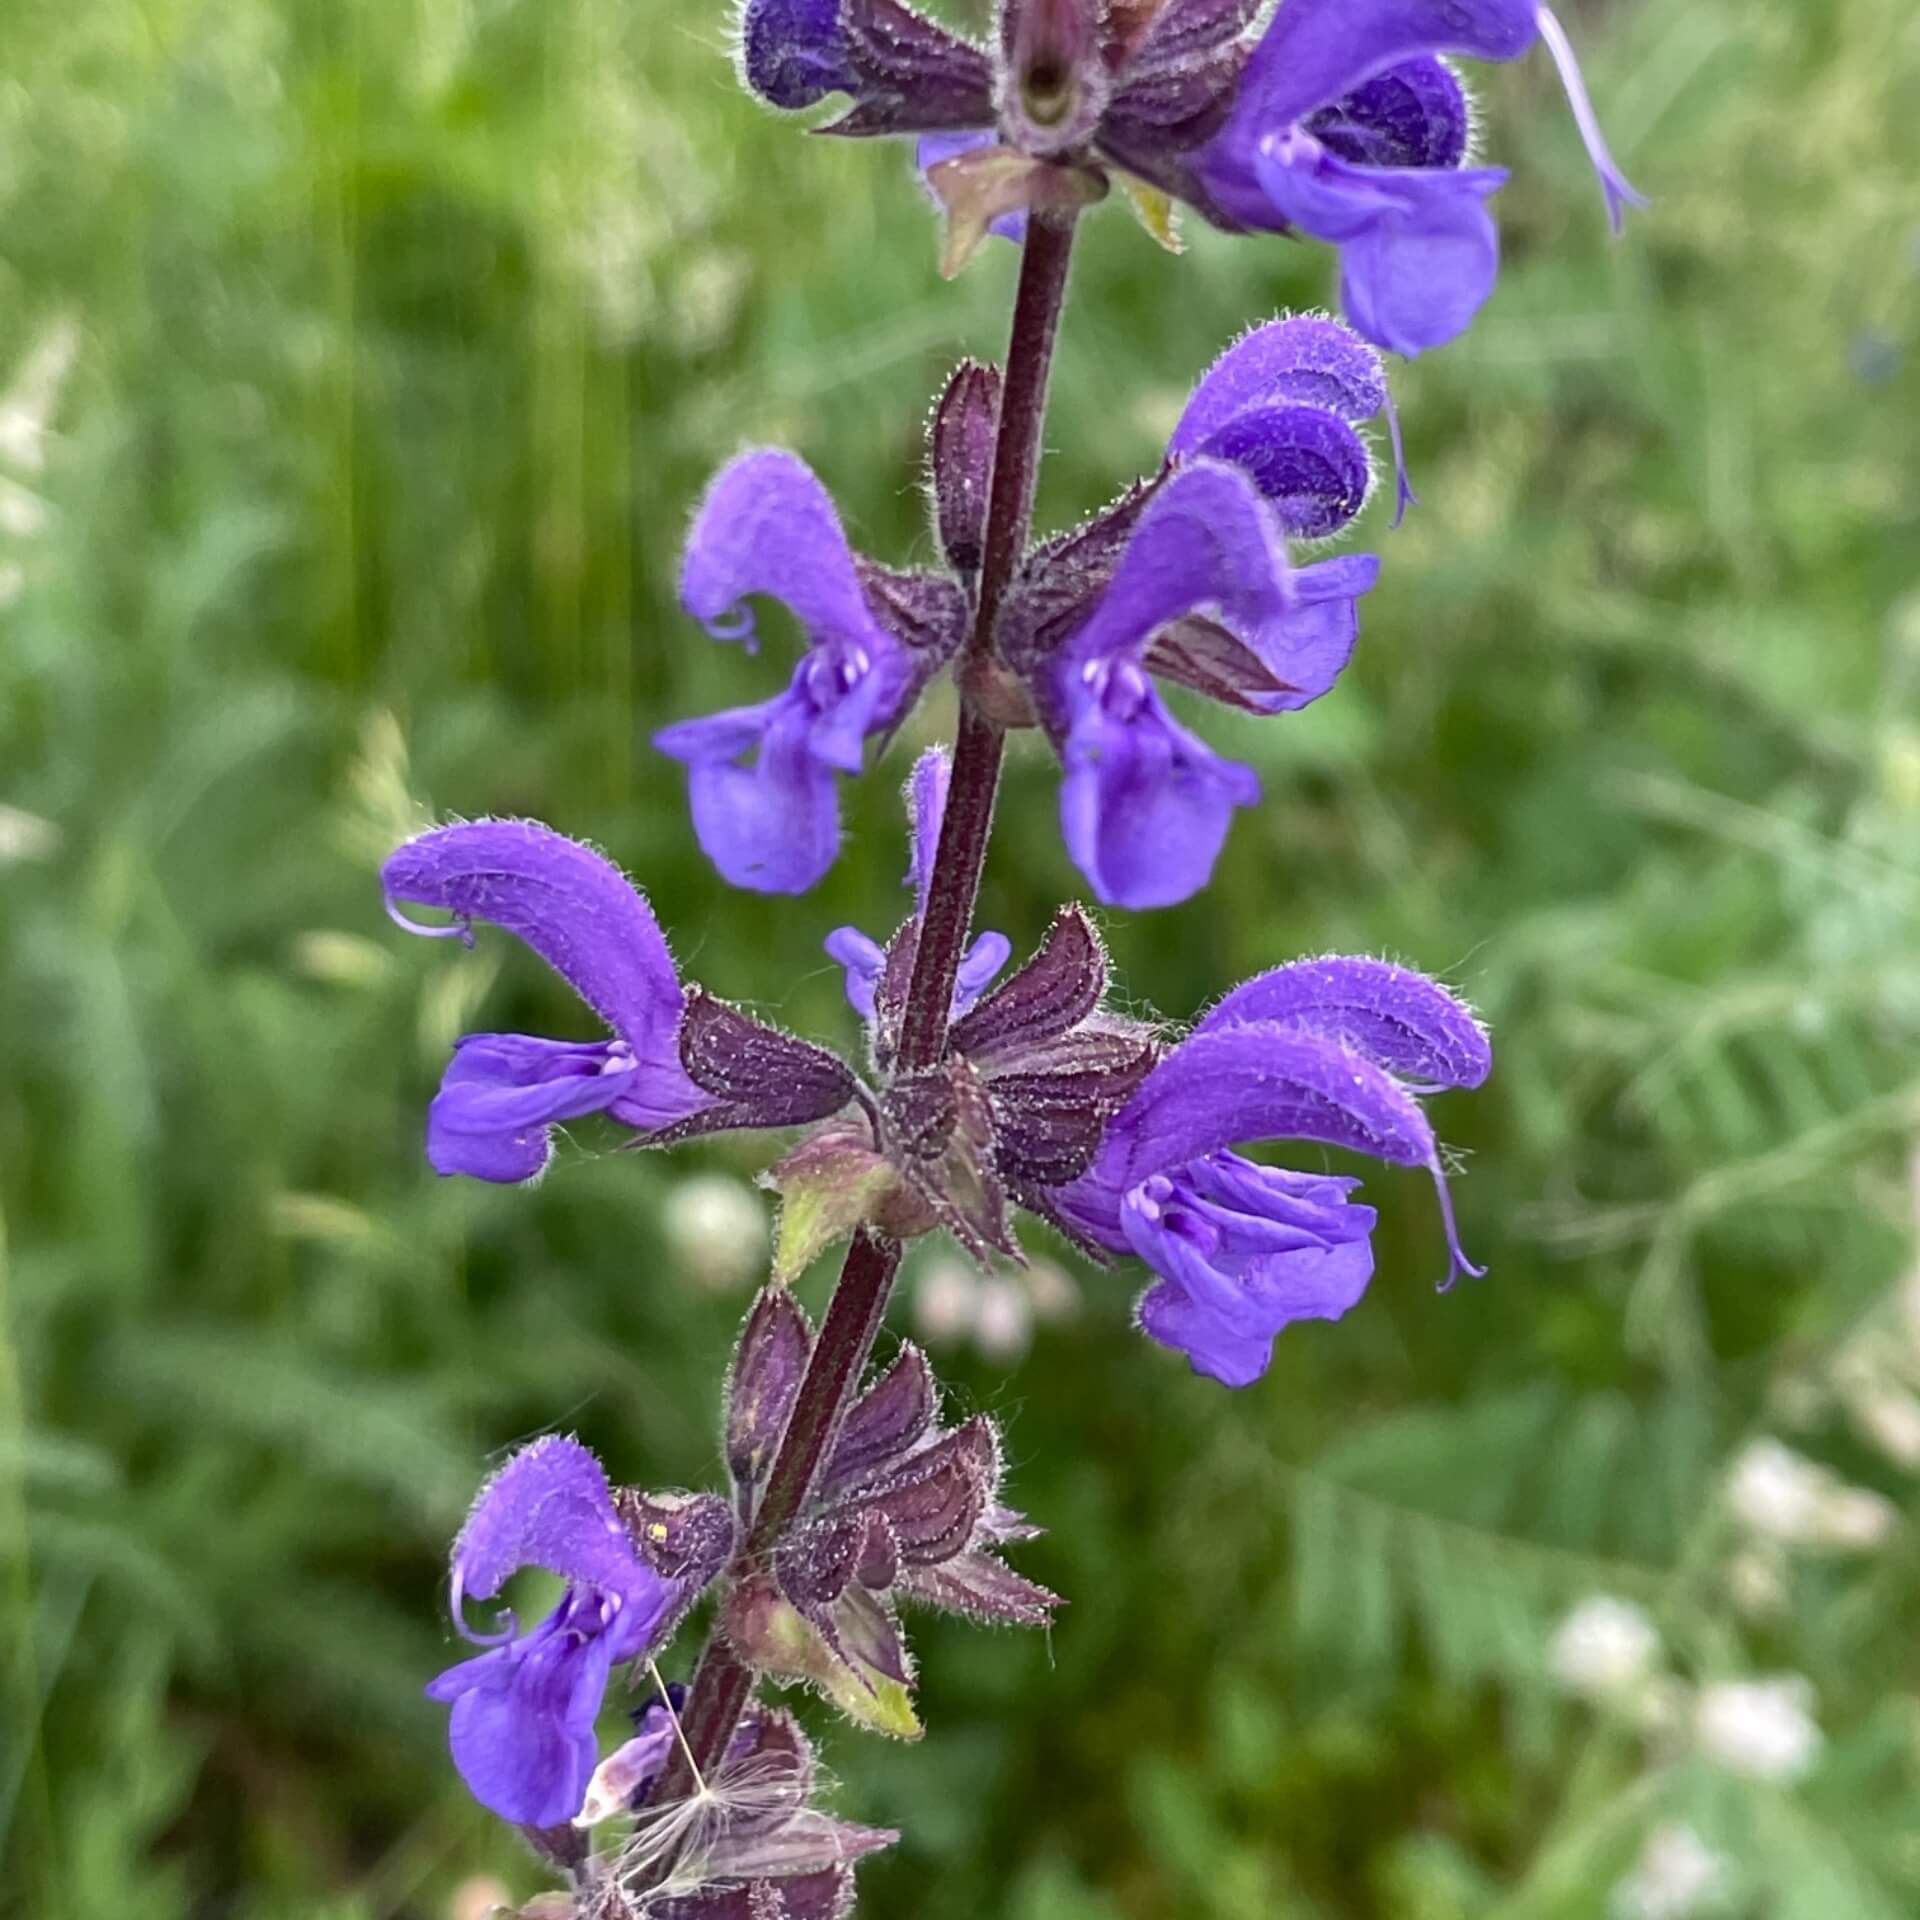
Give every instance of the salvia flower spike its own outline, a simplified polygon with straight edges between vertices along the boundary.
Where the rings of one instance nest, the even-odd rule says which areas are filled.
[[[466,1784],[572,1882],[532,1907],[578,1920],[846,1920],[858,1861],[898,1837],[829,1812],[811,1743],[790,1715],[754,1696],[761,1679],[808,1684],[861,1726],[907,1738],[921,1732],[903,1609],[931,1605],[1000,1626],[1048,1627],[1062,1601],[1007,1561],[1037,1530],[1006,1502],[1003,1437],[986,1415],[950,1419],[928,1358],[912,1345],[870,1365],[906,1240],[945,1231],[980,1262],[1022,1261],[1021,1216],[1065,1236],[1099,1265],[1141,1261],[1140,1329],[1229,1387],[1258,1381],[1287,1327],[1352,1311],[1373,1281],[1375,1212],[1351,1173],[1267,1164],[1242,1149],[1287,1141],[1425,1171],[1437,1190],[1449,1283],[1470,1273],[1427,1100],[1485,1082],[1492,1052],[1472,1010],[1432,977],[1375,957],[1334,955],[1267,968],[1232,989],[1179,1038],[1116,1009],[1102,932],[1087,908],[1063,904],[1021,965],[1006,934],[973,924],[1007,732],[1034,729],[1058,759],[1061,839],[1097,901],[1120,910],[1171,906],[1202,888],[1259,780],[1174,713],[1169,688],[1269,718],[1326,698],[1352,657],[1378,558],[1334,550],[1372,499],[1376,422],[1392,446],[1400,511],[1412,499],[1383,351],[1418,354],[1460,334],[1494,289],[1499,242],[1488,204],[1507,175],[1476,160],[1471,103],[1452,59],[1512,61],[1542,42],[1559,71],[1616,227],[1639,198],[1612,157],[1560,21],[1530,0],[1009,0],[981,45],[892,0],[744,0],[738,46],[743,83],[782,111],[836,106],[823,134],[907,137],[946,222],[950,271],[994,234],[1025,250],[1005,369],[963,361],[931,410],[925,475],[936,567],[893,568],[855,550],[826,486],[791,452],[755,447],[720,468],[692,520],[679,600],[713,639],[757,651],[757,599],[782,602],[800,633],[799,658],[770,698],[664,728],[656,744],[685,766],[695,837],[725,880],[768,894],[806,892],[837,857],[840,787],[898,734],[950,666],[964,707],[954,751],[926,750],[907,778],[907,907],[885,941],[846,925],[826,937],[866,1041],[860,1067],[682,978],[648,901],[605,856],[532,820],[478,820],[433,828],[398,847],[381,872],[388,911],[409,932],[472,943],[482,921],[515,935],[569,985],[603,1029],[590,1039],[475,1032],[460,1039],[427,1111],[427,1159],[442,1174],[524,1183],[547,1168],[556,1129],[603,1114],[643,1147],[729,1130],[798,1131],[764,1177],[783,1200],[770,1278],[744,1321],[723,1393],[724,1492],[617,1488],[580,1442],[552,1435],[516,1450],[483,1489],[451,1555],[452,1616],[479,1651],[432,1681]],[[1198,380],[1155,468],[1078,528],[1035,538],[1029,520],[1075,223],[1117,177],[1163,240],[1179,203],[1226,231],[1306,234],[1336,249],[1343,318],[1294,314],[1251,327]],[[564,1583],[543,1619],[477,1627],[469,1612],[536,1567]],[[818,1328],[785,1285],[837,1238],[851,1249]],[[676,1626],[711,1591],[710,1635],[685,1688],[659,1680]],[[604,1755],[598,1727],[613,1674],[655,1683]]]

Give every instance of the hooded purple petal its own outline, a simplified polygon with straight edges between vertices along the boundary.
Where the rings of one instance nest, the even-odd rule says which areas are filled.
[[[1313,404],[1285,403],[1243,409],[1200,444],[1199,454],[1239,467],[1255,482],[1288,534],[1303,538],[1325,538],[1345,527],[1363,509],[1372,483],[1372,463],[1366,446],[1354,428],[1333,413]]]
[[[1128,1190],[1153,1174],[1176,1169],[1219,1149],[1247,1141],[1301,1139],[1352,1150],[1402,1165],[1432,1165],[1437,1154],[1431,1129],[1415,1098],[1383,1071],[1331,1040],[1270,1023],[1236,1023],[1191,1036],[1162,1060],[1110,1126],[1097,1168],[1115,1187]]]
[[[559,973],[644,1063],[671,1057],[681,1008],[681,987],[663,935],[647,901],[616,868],[597,852],[534,821],[487,820],[430,830],[398,848],[381,870],[387,900],[443,908],[464,924],[486,919],[516,935]]]
[[[676,1043],[682,1004],[680,984],[662,933],[644,897],[603,856],[532,821],[482,821],[429,831],[399,848],[383,867],[382,882],[393,918],[413,932],[470,936],[471,920],[488,919],[516,935],[551,965],[620,1037],[611,1045],[568,1044],[515,1035],[473,1035],[458,1047],[429,1112],[428,1153],[436,1171],[502,1181],[531,1179],[547,1164],[552,1124],[609,1108],[626,1124],[650,1129],[686,1116],[705,1102],[680,1067]],[[398,912],[398,902],[436,907],[456,916],[450,928],[421,928]]]
[[[1355,1151],[1396,1164],[1425,1166],[1435,1182],[1451,1258],[1447,1284],[1458,1271],[1480,1274],[1459,1247],[1447,1181],[1431,1128],[1413,1093],[1354,1047],[1306,1029],[1262,1020],[1220,1019],[1218,1008],[1207,1026],[1178,1045],[1157,1065],[1109,1127],[1090,1173],[1051,1197],[1064,1220],[1106,1246],[1125,1196],[1155,1174],[1171,1174],[1215,1152],[1247,1141],[1301,1139]],[[1413,1044],[1385,1022],[1365,1026],[1368,1041],[1401,1055]]]
[[[807,108],[834,91],[854,91],[857,87],[840,18],[839,0],[749,0],[741,19],[740,66],[742,78],[751,91],[776,107],[791,110]]]
[[[892,643],[873,618],[861,590],[851,550],[829,494],[811,470],[793,454],[779,449],[755,449],[739,456],[716,475],[703,499],[687,541],[681,575],[681,604],[719,639],[753,641],[752,613],[741,604],[750,595],[765,594],[784,602],[804,626],[811,644],[882,652]]]
[[[1312,111],[1343,99],[1388,69],[1423,56],[1454,54],[1496,62],[1514,59],[1531,47],[1538,33],[1534,0],[1283,0],[1244,73],[1235,117],[1270,129],[1304,119]]]
[[[1277,968],[1248,980],[1218,1003],[1195,1028],[1201,1034],[1250,1023],[1271,1023],[1322,1036],[1352,1050],[1418,1091],[1479,1087],[1489,1075],[1493,1063],[1486,1033],[1467,1007],[1434,980],[1411,969],[1366,956],[1329,956]]]
[[[455,1615],[466,1597],[494,1598],[514,1572],[530,1566],[612,1591],[644,1592],[660,1584],[638,1557],[615,1512],[605,1474],[592,1452],[571,1437],[547,1436],[518,1451],[482,1489],[453,1549]]]
[[[1286,401],[1316,406],[1353,425],[1377,415],[1387,403],[1387,383],[1379,352],[1338,322],[1319,315],[1300,315],[1267,323],[1246,334],[1219,358],[1197,384],[1169,443],[1169,453],[1184,458],[1198,454],[1206,441],[1244,412]]]

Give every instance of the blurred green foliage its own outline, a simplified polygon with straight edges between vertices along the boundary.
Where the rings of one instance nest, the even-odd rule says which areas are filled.
[[[463,1800],[420,1684],[446,1658],[442,1554],[488,1458],[536,1429],[576,1428],[629,1480],[702,1485],[716,1474],[715,1384],[742,1305],[675,1273],[660,1210],[689,1162],[613,1154],[586,1128],[537,1192],[435,1182],[417,1148],[422,1104],[464,1023],[585,1033],[562,988],[502,938],[450,956],[388,932],[371,870],[424,812],[532,812],[607,846],[644,882],[693,972],[810,1033],[852,1038],[822,935],[897,915],[904,742],[851,799],[847,857],[800,902],[728,894],[693,851],[677,772],[645,745],[662,721],[769,692],[779,665],[708,646],[672,604],[676,542],[706,473],[744,441],[790,442],[829,480],[859,541],[894,561],[928,556],[915,470],[925,401],[958,352],[997,353],[1013,263],[998,246],[952,287],[898,151],[802,139],[731,85],[722,9],[588,0],[9,0],[0,144],[0,1910],[40,1920],[438,1917],[473,1875],[534,1891],[533,1866]],[[1920,1911],[1914,1534],[1852,1559],[1788,1558],[1769,1609],[1741,1596],[1721,1481],[1746,1436],[1775,1430],[1914,1511],[1898,1428],[1920,1365],[1898,1283],[1920,1260],[1907,1168],[1920,1138],[1920,42],[1908,0],[1572,10],[1615,144],[1657,205],[1614,245],[1544,60],[1480,76],[1509,268],[1474,334],[1399,378],[1422,508],[1393,534],[1358,663],[1334,699],[1280,723],[1202,723],[1268,779],[1201,902],[1107,927],[1132,999],[1182,1017],[1240,974],[1307,949],[1385,949],[1461,983],[1495,1022],[1496,1080],[1435,1116],[1473,1161],[1459,1201],[1489,1280],[1436,1300],[1439,1240],[1424,1182],[1375,1169],[1381,1277],[1346,1324],[1292,1330],[1260,1387],[1228,1396],[1129,1331],[1127,1275],[1083,1277],[1083,1310],[1018,1364],[955,1359],[955,1394],[1006,1420],[1018,1500],[1052,1529],[1022,1563],[1073,1600],[1050,1645],[924,1625],[924,1745],[828,1735],[848,1811],[907,1833],[864,1877],[863,1914],[935,1920],[1599,1920],[1654,1822],[1684,1817],[1732,1862],[1731,1912],[1811,1920]],[[1153,462],[1187,384],[1249,320],[1326,297],[1320,251],[1202,234],[1174,261],[1111,207],[1088,225],[1058,378],[1041,519],[1063,525]],[[1828,1746],[1803,1788],[1745,1784],[1553,1692],[1544,1648],[1565,1609],[1598,1590],[1644,1605],[1689,1680],[1790,1667],[1813,1677]],[[1021,941],[1071,890],[1044,753],[1016,754],[984,911]]]

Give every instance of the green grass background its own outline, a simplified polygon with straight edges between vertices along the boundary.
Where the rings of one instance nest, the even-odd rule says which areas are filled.
[[[534,813],[610,848],[647,887],[691,972],[810,1034],[853,1039],[821,936],[898,914],[905,743],[849,797],[846,855],[798,902],[728,893],[693,850],[678,772],[645,745],[658,723],[772,691],[781,659],[711,647],[672,602],[678,539],[708,471],[746,442],[790,443],[829,481],[859,542],[895,563],[930,557],[915,468],[926,401],[958,353],[998,353],[1015,262],[997,245],[951,286],[899,150],[808,140],[735,89],[721,7],[624,0],[6,0],[0,85],[0,802],[0,1423],[0,1911],[37,1920],[368,1920],[442,1915],[476,1874],[534,1892],[534,1865],[463,1799],[420,1684],[446,1660],[443,1553],[486,1462],[535,1430],[577,1429],[625,1480],[701,1486],[717,1472],[715,1387],[743,1301],[689,1284],[662,1244],[662,1199],[693,1165],[752,1171],[744,1147],[635,1158],[587,1127],[536,1192],[436,1182],[418,1151],[423,1103],[464,1025],[589,1032],[561,987],[501,937],[468,956],[401,940],[380,916],[374,866],[422,811]],[[1130,1000],[1180,1018],[1246,972],[1312,949],[1385,950],[1459,982],[1494,1022],[1500,1068],[1484,1093],[1441,1101],[1468,1244],[1493,1273],[1447,1297],[1425,1182],[1378,1169],[1379,1279],[1346,1323],[1290,1331],[1260,1386],[1229,1396],[1129,1330],[1130,1275],[1084,1278],[1082,1311],[1017,1365],[953,1358],[954,1397],[1006,1421],[1016,1498],[1052,1531],[1021,1562],[1073,1600],[1050,1643],[923,1623],[923,1745],[824,1728],[846,1811],[907,1832],[864,1876],[863,1914],[931,1920],[1597,1920],[1651,1823],[1683,1813],[1735,1863],[1735,1913],[1819,1920],[1920,1912],[1920,1710],[1912,1533],[1862,1561],[1794,1563],[1772,1616],[1735,1608],[1717,1482],[1745,1435],[1775,1430],[1913,1510],[1915,1486],[1860,1425],[1861,1368],[1911,1365],[1897,1287],[1919,1258],[1909,1168],[1920,1134],[1920,35],[1907,0],[1571,8],[1615,145],[1657,204],[1615,245],[1545,59],[1479,75],[1508,267],[1474,333],[1398,379],[1422,508],[1395,534],[1377,503],[1360,532],[1388,558],[1355,666],[1331,700],[1279,722],[1203,721],[1268,783],[1199,902],[1105,924]],[[1327,298],[1322,251],[1201,234],[1174,260],[1111,206],[1087,224],[1056,384],[1040,519],[1065,525],[1152,463],[1195,375],[1249,321]],[[1817,1683],[1827,1754],[1800,1790],[1742,1786],[1555,1697],[1542,1648],[1565,1607],[1596,1590],[1637,1598],[1690,1678],[1794,1667]],[[1045,753],[1015,753],[983,910],[1024,944],[1071,892]]]

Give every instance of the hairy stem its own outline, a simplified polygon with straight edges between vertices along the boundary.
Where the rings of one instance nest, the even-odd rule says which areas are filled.
[[[1052,357],[1067,286],[1074,217],[1036,214],[1029,221],[1007,355],[977,606],[967,654],[978,661],[989,653],[998,610],[1028,540]],[[968,935],[990,836],[1004,742],[1001,728],[963,699],[949,791],[898,1047],[899,1071],[936,1065],[944,1050],[955,976]],[[762,1560],[807,1501],[867,1364],[899,1268],[902,1250],[896,1242],[863,1229],[851,1243],[735,1576]],[[716,1769],[748,1703],[754,1678],[716,1627],[698,1663],[682,1719],[687,1743],[704,1775]],[[677,1754],[659,1791],[662,1801],[686,1795],[693,1787],[683,1754]]]
[[[1009,338],[976,612],[967,652],[975,661],[987,657],[1002,600],[1027,543],[1042,443],[1049,377],[1070,266],[1074,216],[1031,215]],[[949,790],[897,1051],[900,1071],[935,1065],[944,1049],[953,984],[969,932],[990,836],[1004,743],[1003,730],[963,699]]]

